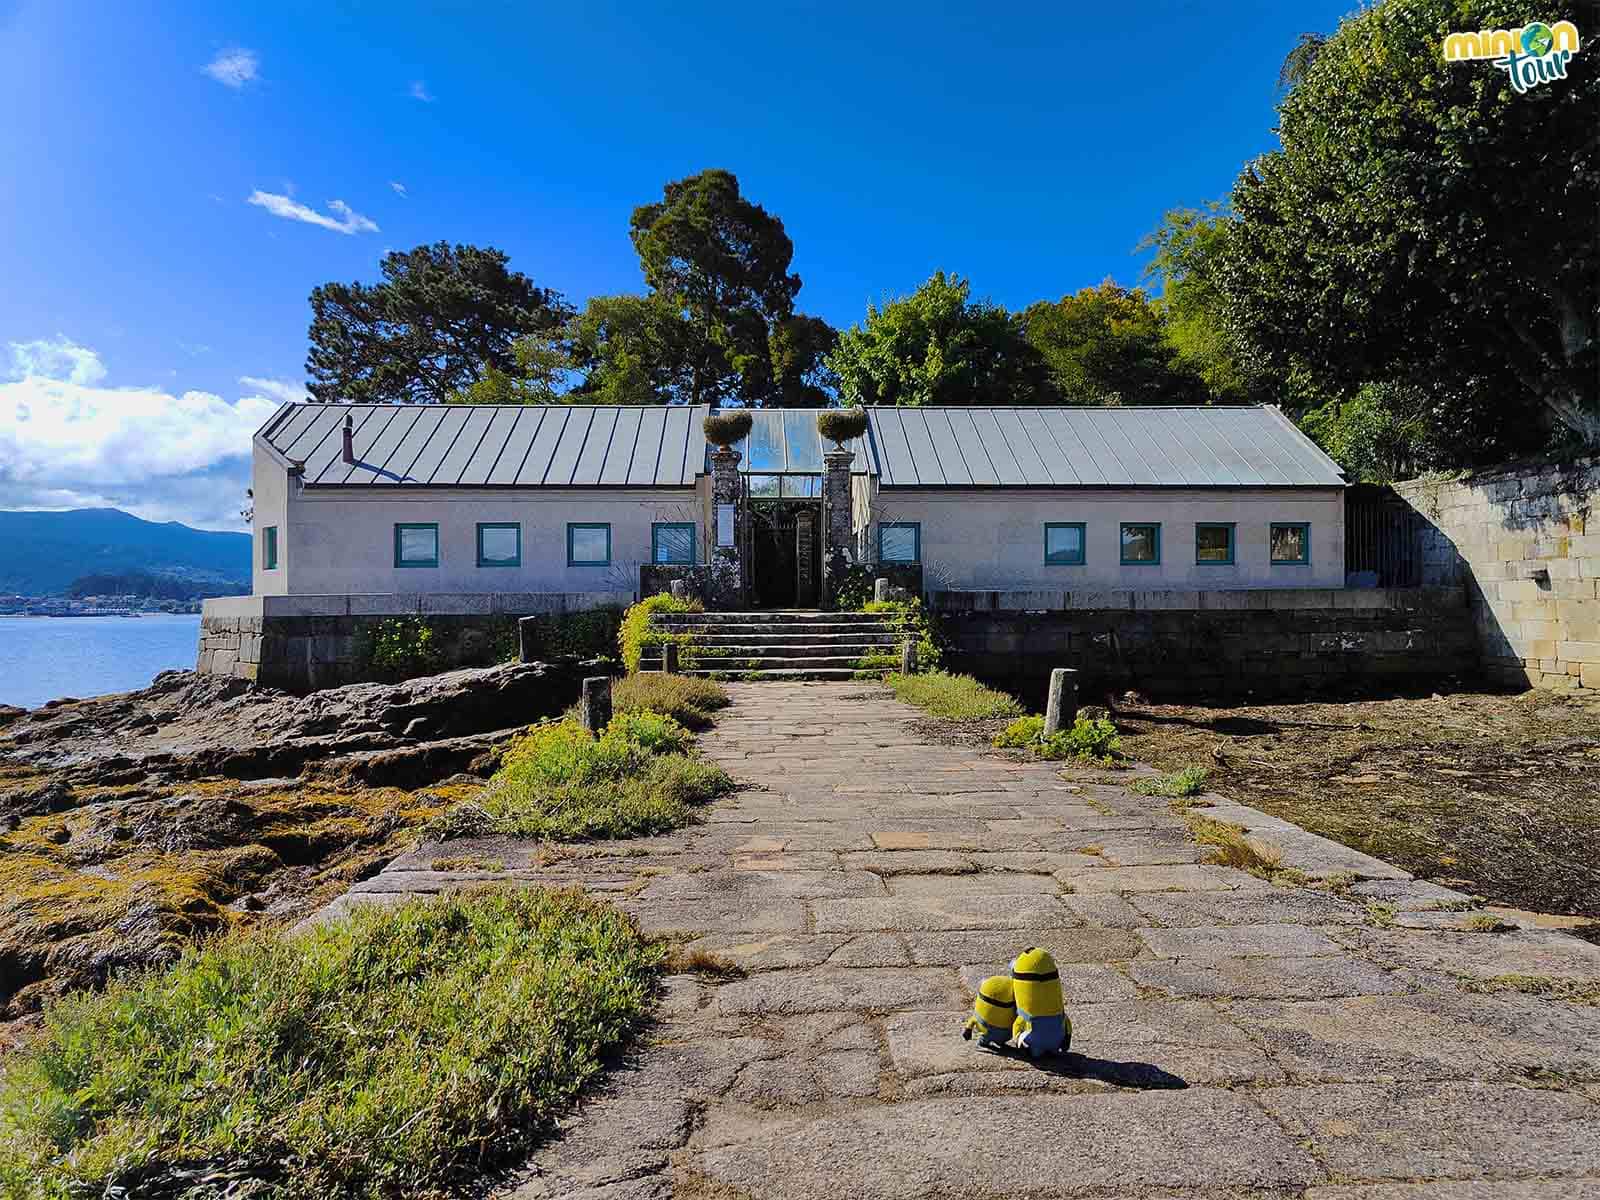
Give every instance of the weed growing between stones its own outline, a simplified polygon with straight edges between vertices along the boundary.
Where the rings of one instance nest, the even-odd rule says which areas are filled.
[[[720,954],[703,948],[674,945],[668,951],[663,967],[664,972],[671,974],[697,974],[720,980],[744,979],[748,973],[744,967]]]
[[[458,855],[434,858],[430,865],[430,869],[437,872],[472,871],[495,873],[503,872],[505,868],[504,860],[497,858],[488,858],[472,855]]]
[[[893,672],[884,680],[900,700],[922,709],[933,716],[953,720],[981,720],[1022,716],[1021,706],[1014,698],[984,686],[970,676],[950,674],[942,670],[910,676]]]
[[[1396,924],[1397,916],[1397,908],[1392,904],[1376,901],[1369,901],[1365,907],[1366,918],[1368,923],[1376,928],[1391,928]]]
[[[602,1064],[603,1056],[635,1030],[652,996],[664,950],[643,940],[629,917],[577,890],[492,888],[387,908],[362,907],[345,920],[289,939],[257,934],[228,937],[185,953],[173,968],[126,977],[99,994],[74,993],[47,1009],[40,1035],[9,1059],[0,1092],[0,1192],[20,1197],[84,1195],[271,1195],[282,1198],[440,1196],[454,1192],[489,1166],[525,1155]]]
[[[1462,927],[1466,932],[1487,933],[1495,933],[1508,932],[1514,930],[1516,926],[1490,913],[1479,913],[1467,918]]]
[[[1512,973],[1484,978],[1458,975],[1458,983],[1465,991],[1489,994],[1509,992],[1600,1007],[1600,982],[1547,976]]]
[[[1281,852],[1277,848],[1247,835],[1242,827],[1193,813],[1185,813],[1185,820],[1196,842],[1211,849],[1206,862],[1241,870],[1258,878],[1273,882],[1283,871]]]
[[[1133,791],[1143,795],[1167,797],[1173,799],[1185,799],[1195,796],[1203,790],[1210,771],[1201,766],[1191,765],[1169,774],[1135,780],[1130,786]]]
[[[941,668],[943,661],[943,639],[933,617],[917,599],[900,601],[867,601],[860,606],[861,611],[878,616],[892,625],[898,641],[911,640],[915,642],[917,669],[919,673],[936,672]],[[899,653],[897,649],[890,657],[889,670],[899,666]]]

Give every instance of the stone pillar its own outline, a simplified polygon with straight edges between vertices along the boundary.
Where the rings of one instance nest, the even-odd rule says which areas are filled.
[[[663,671],[667,674],[677,674],[679,670],[679,646],[677,642],[669,641],[662,644],[663,662]]]
[[[822,483],[822,501],[824,570],[823,575],[823,606],[832,610],[836,605],[835,595],[844,574],[855,558],[852,508],[851,469],[854,453],[848,449],[837,448],[824,452],[825,467]]]
[[[890,580],[884,577],[877,577],[874,582],[874,600],[880,603],[887,602],[890,598],[891,587]]]
[[[904,675],[916,674],[917,662],[916,643],[908,637],[902,644],[900,673]]]
[[[745,603],[743,565],[741,561],[742,527],[745,516],[740,510],[741,490],[738,466],[741,457],[738,451],[728,448],[716,448],[711,455],[713,503],[711,553],[712,581],[708,607],[725,610],[743,608]],[[721,545],[723,526],[722,509],[731,506],[732,520],[728,523],[732,545]]]
[[[687,581],[680,578],[671,580],[669,584],[669,592],[672,597],[679,600],[687,600],[689,597],[689,591]]]
[[[612,714],[611,679],[606,676],[584,678],[582,682],[580,702],[580,720],[585,729],[598,736],[610,722]]]
[[[1070,728],[1076,720],[1078,703],[1077,692],[1077,670],[1059,667],[1052,670],[1050,680],[1043,735],[1048,738],[1066,728]]]

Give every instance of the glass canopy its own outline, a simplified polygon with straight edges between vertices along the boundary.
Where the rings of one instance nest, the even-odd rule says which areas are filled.
[[[779,476],[821,475],[824,466],[823,459],[824,444],[816,424],[818,409],[791,409],[787,410],[749,410],[753,422],[750,435],[735,447],[741,454],[740,471],[746,475]],[[857,454],[852,470],[858,474],[867,471],[865,439],[856,439],[850,446]],[[783,486],[783,494],[795,496],[817,495],[820,491],[804,490],[808,485],[791,479]],[[758,494],[754,479],[751,494]],[[776,490],[766,493],[776,495]]]

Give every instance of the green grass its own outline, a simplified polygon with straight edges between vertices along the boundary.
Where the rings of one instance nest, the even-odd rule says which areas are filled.
[[[619,712],[599,739],[571,718],[537,725],[508,748],[500,768],[481,793],[438,818],[429,829],[436,836],[453,837],[493,834],[566,840],[642,836],[678,828],[692,821],[694,807],[732,790],[732,781],[720,767],[689,754],[691,736],[677,721],[652,711]]]
[[[39,1035],[7,1059],[0,1085],[0,1193],[29,1200],[113,1196],[442,1198],[489,1168],[525,1155],[638,1022],[652,995],[662,949],[644,942],[626,915],[577,891],[493,888],[390,908],[361,907],[347,920],[290,939],[250,934],[189,950],[172,969],[125,978],[99,994],[73,993],[47,1010]]]
[[[895,673],[885,677],[898,699],[924,710],[933,716],[956,720],[979,720],[1022,716],[1022,706],[1012,697],[984,686],[971,677],[938,671],[924,674],[906,675]]]
[[[703,729],[711,723],[711,714],[731,703],[726,690],[710,679],[653,672],[630,675],[613,681],[612,690],[613,711],[619,713],[648,710],[671,717],[689,729]]]
[[[1130,786],[1132,790],[1143,795],[1183,798],[1194,796],[1203,790],[1209,773],[1205,767],[1189,766],[1173,773],[1135,780]]]

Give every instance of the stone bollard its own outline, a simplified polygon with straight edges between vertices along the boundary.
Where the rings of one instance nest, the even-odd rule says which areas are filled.
[[[909,675],[916,673],[917,665],[916,643],[908,638],[903,643],[901,651],[901,661],[900,674]]]
[[[679,670],[679,644],[671,641],[662,644],[663,666],[663,672],[667,674],[677,674]]]
[[[672,597],[679,600],[687,600],[689,597],[688,585],[686,580],[680,579],[672,579],[669,584],[669,592]]]
[[[874,600],[880,603],[887,602],[890,598],[891,587],[890,580],[884,577],[879,577],[874,580]]]
[[[582,689],[580,701],[580,720],[586,730],[598,736],[610,722],[612,715],[611,680],[608,676],[585,678],[582,682]]]
[[[1044,737],[1049,738],[1066,728],[1070,728],[1076,720],[1078,706],[1077,679],[1078,671],[1068,668],[1052,669],[1050,680],[1044,727]]]
[[[519,662],[537,662],[541,643],[540,618],[534,616],[520,617],[517,623],[518,630]]]

